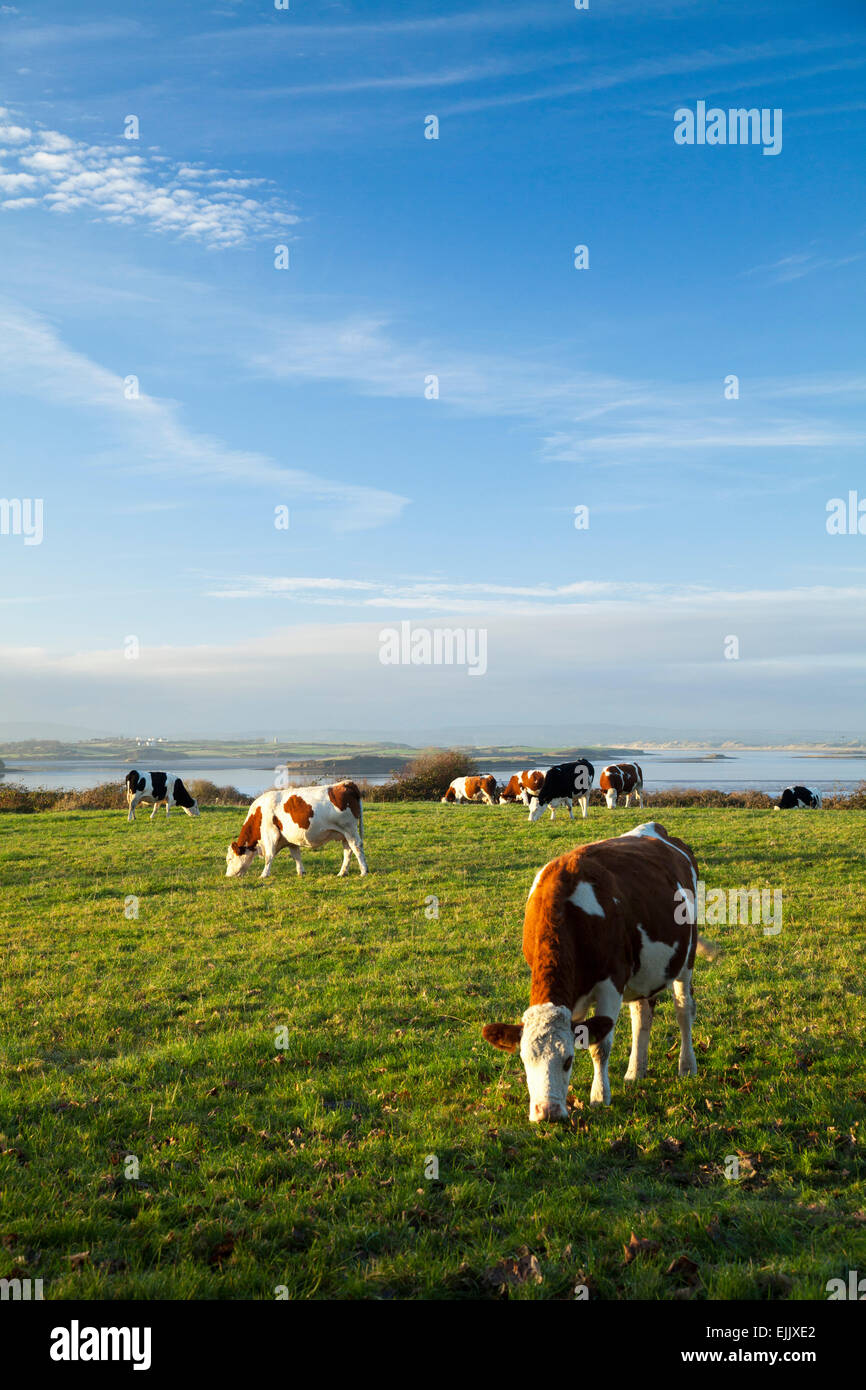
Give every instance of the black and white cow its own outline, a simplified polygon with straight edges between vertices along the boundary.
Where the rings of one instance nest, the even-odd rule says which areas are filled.
[[[128,815],[128,822],[135,821],[135,809],[141,802],[154,804],[150,819],[154,818],[160,804],[165,804],[166,816],[168,816],[171,806],[178,806],[190,816],[196,817],[200,814],[197,801],[191,795],[180,778],[173,774],[159,771],[141,773],[134,769],[126,775],[125,782],[127,791]]]
[[[534,794],[530,809],[529,822],[535,822],[540,818],[545,807],[555,801],[565,800],[570,808],[573,800],[577,800],[581,806],[583,818],[587,816],[589,797],[594,777],[594,767],[587,759],[580,759],[575,761],[552,766],[545,772],[543,782],[539,790]]]
[[[822,797],[820,791],[815,791],[801,785],[784,788],[778,802],[774,806],[774,810],[801,808],[820,808],[822,804]]]

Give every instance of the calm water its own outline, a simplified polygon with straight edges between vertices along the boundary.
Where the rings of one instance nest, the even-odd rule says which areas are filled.
[[[836,788],[847,792],[866,779],[866,757],[832,757],[793,752],[747,751],[711,758],[706,749],[645,753],[639,756],[647,790],[677,787],[713,787],[725,791],[753,788],[775,794],[785,786],[799,782],[826,793]],[[7,758],[6,780],[34,787],[81,789],[108,781],[121,782],[128,768],[115,764],[74,760],[59,762]],[[179,765],[166,770],[179,772],[185,780],[206,779],[221,785],[230,784],[252,796],[274,784],[274,768],[263,763],[257,767],[239,763],[214,766]],[[348,761],[341,775],[345,777],[361,777]],[[495,772],[500,781],[521,769],[511,768]],[[388,780],[386,775],[371,775],[368,780],[375,784]],[[596,777],[606,761],[595,759]],[[142,763],[143,771],[151,765]]]

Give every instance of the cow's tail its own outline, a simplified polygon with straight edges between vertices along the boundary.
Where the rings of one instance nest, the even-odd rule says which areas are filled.
[[[706,959],[710,962],[714,962],[720,955],[721,951],[718,945],[703,937],[699,934],[697,938],[696,953],[700,956]]]

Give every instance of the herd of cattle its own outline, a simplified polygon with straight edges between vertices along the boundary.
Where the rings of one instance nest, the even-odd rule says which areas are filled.
[[[610,1104],[608,1065],[615,1026],[623,1001],[631,1007],[632,1047],[625,1080],[632,1083],[646,1074],[652,1015],[661,992],[671,987],[680,1031],[679,1076],[693,1075],[697,1069],[690,1033],[696,1010],[692,979],[696,956],[715,957],[715,947],[698,934],[696,912],[698,865],[692,850],[656,822],[645,823],[620,836],[578,846],[542,867],[531,886],[524,917],[523,952],[532,972],[529,1004],[519,1024],[490,1023],[481,1032],[493,1046],[511,1052],[519,1047],[530,1091],[529,1120],[566,1120],[569,1082],[576,1049],[587,1048],[594,1066],[590,1102]],[[347,874],[353,853],[363,876],[368,872],[363,845],[363,811],[360,790],[353,781],[331,785],[268,790],[251,803],[239,835],[226,850],[226,877],[242,875],[259,856],[265,861],[261,877],[268,877],[275,854],[288,847],[299,875],[303,872],[300,851],[332,841],[342,842],[343,858],[339,876]],[[524,803],[535,822],[547,807],[566,806],[571,817],[575,799],[586,816],[595,769],[585,758],[550,768],[515,773],[501,789],[492,775],[457,778],[449,787],[443,802]],[[130,822],[140,802],[153,804],[152,819],[161,803],[197,817],[199,806],[179,777],[162,772],[132,772],[125,779]],[[638,764],[615,764],[604,768],[598,781],[610,809],[636,795],[642,807],[643,774]],[[821,806],[820,794],[800,785],[785,789],[774,810]]]
[[[529,822],[536,822],[548,806],[554,820],[557,806],[565,808],[573,820],[573,804],[577,801],[586,819],[595,773],[593,766],[586,758],[556,765],[546,770],[532,769],[515,773],[501,788],[492,774],[460,777],[452,781],[442,801],[446,803],[481,802],[489,805],[522,803],[530,808]],[[643,808],[643,771],[636,762],[607,765],[600,774],[599,785],[608,808],[615,809],[621,796],[627,808],[634,796]],[[821,793],[796,784],[783,790],[774,810],[821,806]]]

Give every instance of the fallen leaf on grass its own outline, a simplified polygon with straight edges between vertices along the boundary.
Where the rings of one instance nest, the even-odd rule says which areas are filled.
[[[236,1239],[233,1233],[229,1232],[209,1253],[207,1257],[207,1263],[212,1266],[217,1265],[221,1267],[223,1260],[227,1259],[234,1252]]]
[[[90,1262],[90,1251],[82,1251],[67,1256],[72,1270],[78,1270]]]
[[[525,1254],[517,1258],[507,1258],[482,1272],[482,1282],[490,1287],[503,1288],[519,1286],[529,1282],[539,1284],[543,1282],[543,1276],[535,1254]]]
[[[640,1254],[654,1254],[660,1249],[659,1243],[650,1239],[638,1238],[632,1231],[629,1243],[623,1246],[624,1262],[627,1266]]]
[[[695,1285],[699,1280],[699,1266],[686,1255],[681,1255],[672,1261],[665,1271],[665,1276],[679,1276],[685,1279],[688,1284]]]

